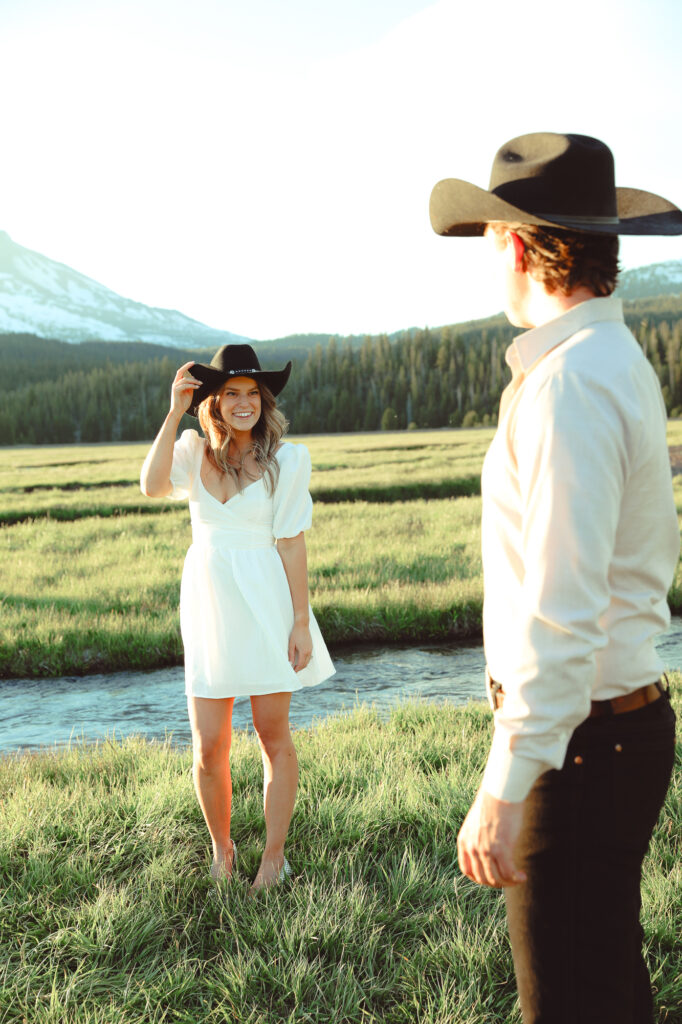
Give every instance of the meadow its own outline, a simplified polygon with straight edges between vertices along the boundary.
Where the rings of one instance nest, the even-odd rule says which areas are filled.
[[[315,468],[310,490],[315,501],[330,502],[364,500],[384,502],[432,497],[448,497],[480,493],[480,468],[493,432],[483,429],[396,432],[313,436],[290,438],[308,445]],[[42,518],[68,520],[138,511],[151,514],[174,507],[170,503],[148,500],[139,492],[139,471],[149,445],[135,442],[127,444],[110,444],[0,448],[0,525]]]
[[[191,532],[186,504],[145,499],[139,491],[139,472],[147,444],[3,449],[0,454],[0,550],[6,567],[0,643],[0,677],[48,676],[130,668],[148,668],[180,662],[182,654],[178,625],[179,580]],[[311,599],[326,639],[332,644],[476,635],[480,629],[481,577],[479,542],[480,498],[453,496],[480,491],[480,468],[490,431],[413,432],[301,438],[309,447],[315,468],[311,488],[316,504],[313,528],[308,535]]]
[[[407,703],[385,720],[367,707],[295,733],[302,779],[287,849],[295,874],[292,884],[254,899],[248,892],[263,843],[259,754],[255,740],[242,732],[235,736],[232,763],[234,789],[233,834],[239,850],[238,874],[229,886],[216,891],[208,877],[209,856],[205,826],[191,786],[191,751],[133,738],[63,751],[0,758],[0,1023],[15,1024],[346,1024],[516,1024],[520,1021],[501,893],[473,885],[457,871],[455,836],[477,787],[490,740],[492,717],[484,704],[456,706]],[[655,994],[657,1024],[682,1022],[682,859],[682,763],[678,752],[674,778],[644,865],[642,921]],[[674,675],[673,688],[679,695],[682,677]]]
[[[125,445],[48,446],[0,449],[0,552],[4,565],[0,635],[0,678],[56,676],[101,671],[152,668],[182,661],[178,621],[179,586],[182,563],[192,537],[186,504],[145,499],[138,489],[139,470],[148,445],[133,443]],[[313,527],[308,536],[311,601],[325,636],[330,645],[478,637],[481,629],[482,581],[480,554],[480,470],[492,433],[491,429],[371,433],[294,438],[310,447],[314,470],[310,488],[316,503]],[[682,573],[680,569],[669,596],[673,611],[682,611]],[[682,421],[670,422],[669,440],[673,457],[682,443]],[[682,476],[675,477],[675,494],[682,514]]]
[[[455,837],[479,781],[492,733],[487,707],[407,703],[385,718],[366,706],[296,733],[302,781],[287,850],[296,874],[292,884],[255,899],[248,892],[263,841],[259,752],[252,736],[235,734],[232,762],[234,790],[233,834],[239,850],[238,877],[219,891],[209,882],[206,827],[191,786],[191,750],[136,738],[0,758],[0,1024],[298,1024],[516,1024],[520,1021],[501,893],[474,886],[457,871]],[[50,676],[174,664],[181,660],[177,604],[182,563],[191,535],[186,505],[143,499],[136,481],[148,445],[134,444],[0,449],[0,547],[4,565],[0,630],[0,676]],[[480,469],[492,432],[483,429],[293,438],[309,445],[313,461],[314,523],[308,539],[312,604],[331,644],[478,636],[482,595],[480,552]],[[678,750],[674,779],[645,864],[642,917],[659,1024],[682,1023],[681,897],[682,767]],[[682,447],[682,424],[674,421],[669,436],[673,462]],[[673,610],[682,611],[682,579],[678,576],[670,596]],[[678,507],[682,511],[682,477],[675,478]],[[673,692],[681,690],[682,676],[672,674]]]

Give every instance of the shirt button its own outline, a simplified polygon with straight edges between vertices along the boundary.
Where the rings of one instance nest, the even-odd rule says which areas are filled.
[[[578,765],[582,764],[583,762],[583,758],[579,755],[574,758],[574,763]]]

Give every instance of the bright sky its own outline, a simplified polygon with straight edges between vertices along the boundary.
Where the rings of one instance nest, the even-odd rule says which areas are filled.
[[[562,7],[543,0],[439,0],[172,0],[0,0],[0,74],[2,143],[0,225],[15,241],[79,270],[127,297],[181,311],[215,327],[261,339],[297,332],[374,333],[493,315],[501,303],[484,285],[484,243],[475,239],[443,239],[433,234],[428,221],[429,190],[442,177],[462,177],[486,188],[495,151],[504,141],[524,132],[551,130],[596,135],[615,151],[617,184],[656,191],[682,206],[682,60],[682,4],[674,0],[575,0],[560,24]],[[624,239],[621,258],[626,267],[682,257],[682,238]]]

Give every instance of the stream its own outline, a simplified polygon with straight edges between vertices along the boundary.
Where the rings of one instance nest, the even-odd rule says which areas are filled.
[[[0,749],[1,753],[67,745],[135,734],[158,740],[170,739],[180,746],[190,742],[182,666],[144,672],[127,672],[52,679],[13,679],[0,681]],[[483,650],[481,646],[418,643],[410,646],[365,647],[333,653],[337,675],[317,686],[292,694],[290,719],[294,728],[306,727],[327,716],[350,710],[363,703],[386,715],[397,702],[412,699],[463,704],[472,699],[485,699]],[[674,617],[668,631],[660,636],[656,645],[666,669],[682,670],[682,618]],[[250,704],[248,698],[236,699],[233,714],[234,728],[250,728]]]

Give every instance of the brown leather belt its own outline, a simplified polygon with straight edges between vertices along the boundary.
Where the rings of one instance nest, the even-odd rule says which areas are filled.
[[[589,717],[595,717],[630,712],[641,708],[658,700],[665,691],[662,682],[658,680],[620,697],[604,700],[592,701]],[[488,690],[490,701],[494,712],[503,706],[505,694],[501,685],[490,679]]]

